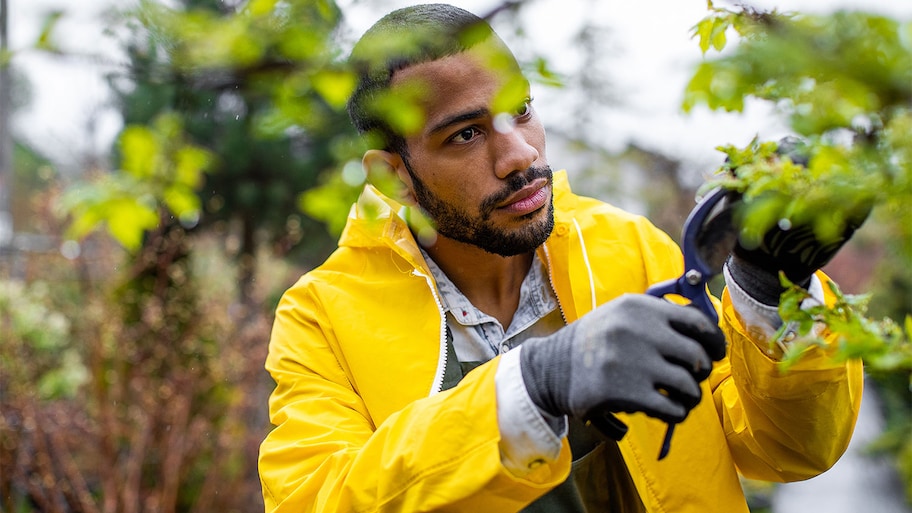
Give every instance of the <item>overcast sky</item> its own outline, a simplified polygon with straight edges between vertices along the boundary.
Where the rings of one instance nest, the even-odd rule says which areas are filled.
[[[654,0],[647,3],[625,0],[528,0],[522,12],[524,26],[536,42],[536,51],[546,54],[557,70],[570,69],[578,56],[568,40],[583,19],[597,20],[610,30],[610,66],[606,77],[619,101],[618,107],[605,111],[599,120],[605,129],[598,136],[610,148],[619,149],[630,141],[700,165],[719,157],[713,148],[724,143],[746,144],[755,134],[765,138],[778,137],[784,128],[762,105],[749,108],[747,117],[701,111],[684,116],[679,109],[683,88],[700,54],[697,43],[690,38],[690,28],[707,13],[705,0]],[[112,39],[103,34],[102,14],[114,5],[130,5],[122,0],[79,0],[77,9],[72,8],[75,2],[64,0],[9,0],[12,50],[20,50],[13,61],[19,70],[27,75],[33,88],[32,107],[14,117],[14,131],[60,161],[74,161],[87,153],[103,154],[121,125],[116,113],[104,107],[109,94],[102,76],[120,58]],[[840,8],[861,8],[912,20],[912,0],[754,0],[748,3],[757,7],[827,13]],[[57,31],[59,45],[66,50],[103,56],[102,62],[79,59],[62,59],[26,49],[37,38],[46,14],[54,8],[65,12]],[[360,34],[385,11],[415,2],[396,0],[340,0],[354,34]],[[451,0],[453,4],[481,14],[499,4],[499,0]],[[561,114],[557,105],[543,105],[537,92],[536,104],[545,121]],[[723,0],[715,1],[718,7],[732,4]],[[543,92],[545,98],[551,98],[552,92]]]

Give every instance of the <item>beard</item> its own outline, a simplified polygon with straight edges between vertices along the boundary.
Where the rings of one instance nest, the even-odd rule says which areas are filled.
[[[485,198],[480,205],[478,214],[472,215],[464,204],[456,204],[442,199],[422,182],[413,171],[408,161],[404,159],[405,166],[412,179],[415,197],[420,208],[435,225],[436,230],[439,235],[461,242],[473,245],[487,252],[506,257],[531,252],[546,241],[554,227],[553,204],[553,193],[546,207],[546,211],[542,217],[541,209],[528,213],[520,218],[529,222],[519,228],[511,230],[496,226],[491,220],[491,216],[499,204],[534,180],[540,178],[545,178],[552,184],[552,170],[548,166],[532,167],[521,173],[515,173],[508,178],[503,189]]]

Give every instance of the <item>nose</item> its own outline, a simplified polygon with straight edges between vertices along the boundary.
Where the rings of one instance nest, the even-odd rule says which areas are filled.
[[[503,179],[515,172],[528,170],[540,156],[540,152],[530,139],[532,135],[527,133],[520,127],[514,125],[503,131],[495,130],[493,136],[495,142],[491,146],[492,155],[495,166],[495,173],[497,177]]]

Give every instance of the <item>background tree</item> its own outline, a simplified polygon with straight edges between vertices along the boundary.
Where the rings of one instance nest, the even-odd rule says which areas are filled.
[[[111,82],[120,102],[126,125],[144,125],[166,112],[179,114],[187,137],[216,156],[196,188],[198,211],[189,221],[195,231],[215,230],[223,235],[229,253],[235,254],[240,264],[241,303],[247,304],[253,280],[253,260],[261,242],[282,256],[298,248],[298,257],[323,252],[331,243],[323,226],[297,211],[298,193],[313,187],[320,172],[333,164],[334,141],[346,133],[348,118],[315,93],[333,55],[333,34],[342,16],[332,2],[264,2],[234,3],[211,0],[185,0],[168,9],[155,2],[143,2],[138,10],[128,14],[125,48],[131,62],[127,75],[112,75]],[[340,99],[329,95],[338,108]]]

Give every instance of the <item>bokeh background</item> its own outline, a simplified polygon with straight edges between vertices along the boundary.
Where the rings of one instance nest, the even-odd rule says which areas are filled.
[[[0,67],[0,174],[0,512],[245,512],[263,509],[255,466],[258,445],[269,428],[265,405],[273,383],[262,369],[274,307],[281,293],[302,273],[319,264],[331,250],[353,192],[363,181],[356,159],[359,148],[332,92],[346,89],[343,75],[314,71],[333,68],[355,39],[381,15],[410,1],[320,1],[163,0],[134,3],[110,0],[1,0],[0,11],[5,19]],[[691,30],[709,12],[704,0],[658,0],[646,3],[611,0],[452,1],[481,15],[496,11],[491,23],[537,76],[534,101],[549,131],[549,158],[554,168],[566,168],[576,189],[647,216],[676,237],[700,187],[725,158],[717,146],[776,139],[791,132],[780,111],[763,101],[749,101],[741,113],[716,112],[700,106],[685,114],[681,107],[686,86],[703,56]],[[753,512],[845,511],[910,512],[909,370],[879,376],[869,384],[863,416],[850,452],[832,471],[806,483],[782,486],[745,481]],[[885,232],[870,221],[827,269],[849,294],[875,291],[874,312],[899,319],[912,310],[907,261],[891,261]],[[906,22],[912,21],[912,2],[905,0],[756,0],[750,7],[826,15],[841,10],[862,10]],[[191,7],[225,19],[245,9],[289,9],[297,25],[275,33],[257,24],[216,24],[206,17],[180,17]],[[254,48],[258,43],[271,51],[292,49],[301,70]]]

